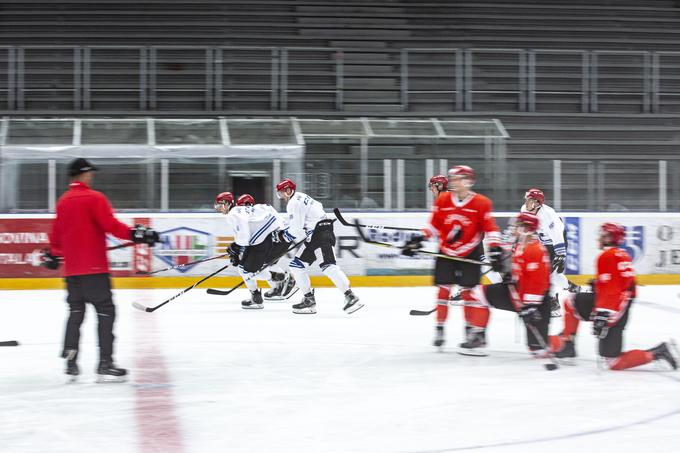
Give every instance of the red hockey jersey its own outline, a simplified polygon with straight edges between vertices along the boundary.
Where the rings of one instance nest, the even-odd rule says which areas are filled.
[[[488,246],[499,246],[500,238],[499,229],[492,215],[492,201],[485,196],[472,192],[463,200],[458,200],[454,192],[443,192],[434,203],[430,221],[430,225],[426,231],[428,237],[435,235],[439,237],[441,252],[451,256],[464,257],[473,251],[486,235]]]
[[[522,305],[533,304],[540,304],[543,300],[550,286],[550,278],[551,268],[548,252],[538,239],[533,238],[526,245],[518,245],[513,253],[512,262],[512,275],[516,291],[513,295],[513,303],[517,309],[521,309]]]
[[[611,247],[604,250],[597,259],[597,272],[595,288],[595,310],[606,310],[612,312],[609,323],[613,324],[620,318],[634,293],[635,279],[631,257],[621,248]]]

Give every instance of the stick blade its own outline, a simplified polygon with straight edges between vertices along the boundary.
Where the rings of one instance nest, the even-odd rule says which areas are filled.
[[[152,311],[149,307],[145,307],[145,306],[137,302],[133,302],[132,305],[134,308],[139,310],[142,311],[148,312]]]
[[[12,340],[8,341],[0,341],[0,346],[19,346],[19,342],[15,340]]]
[[[558,369],[558,365],[554,363],[549,363],[544,365],[545,369],[551,371]]]
[[[229,294],[229,292],[215,289],[211,288],[209,288],[205,291],[209,294],[214,295],[224,295]]]

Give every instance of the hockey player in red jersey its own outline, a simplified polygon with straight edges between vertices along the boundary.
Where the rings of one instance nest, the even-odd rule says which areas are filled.
[[[471,190],[476,178],[474,170],[467,166],[462,165],[451,168],[448,173],[450,192],[440,193],[433,206],[430,224],[424,231],[424,235],[415,235],[405,245],[402,253],[407,256],[412,256],[421,248],[423,240],[435,237],[439,240],[440,253],[455,257],[479,260],[483,257],[484,251],[482,240],[486,239],[490,251],[489,256],[494,269],[500,269],[501,261],[500,236],[498,228],[492,215],[492,202],[486,197]],[[448,305],[452,285],[458,285],[464,290],[470,290],[479,284],[481,276],[480,265],[438,257],[435,264],[435,284],[438,288],[436,327],[434,345],[440,347],[445,343],[444,328],[448,313]],[[474,337],[468,336],[464,345]],[[466,307],[465,310],[475,310],[475,307]],[[470,329],[466,328],[466,332],[470,333]]]
[[[596,276],[593,293],[580,293],[571,295],[565,300],[564,329],[560,335],[551,337],[551,343],[557,358],[568,359],[576,356],[574,341],[580,321],[592,321],[592,331],[599,341],[599,354],[604,358],[609,369],[620,370],[632,368],[657,360],[665,360],[673,369],[677,369],[677,360],[665,342],[647,350],[635,349],[622,353],[623,333],[628,320],[630,308],[635,296],[635,280],[631,257],[620,246],[625,242],[625,228],[617,223],[605,223],[600,227],[599,238],[599,245],[603,252],[598,256],[596,264]]]
[[[456,296],[456,300],[462,300],[466,307],[465,316],[467,329],[472,331],[473,341],[458,352],[465,355],[486,355],[483,348],[486,346],[485,333],[489,318],[489,306],[503,310],[517,312],[526,323],[528,348],[535,354],[543,356],[547,353],[542,346],[548,343],[548,330],[550,318],[550,299],[548,291],[550,286],[550,274],[551,270],[548,252],[540,242],[536,233],[539,226],[539,219],[534,213],[522,212],[517,216],[514,232],[515,238],[511,270],[504,282],[481,286],[471,291],[464,291]],[[542,337],[542,341],[535,337],[530,324]]]

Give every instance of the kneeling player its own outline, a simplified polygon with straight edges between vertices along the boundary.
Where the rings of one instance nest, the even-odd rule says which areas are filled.
[[[456,298],[464,300],[466,325],[477,331],[482,339],[489,319],[489,306],[499,309],[516,312],[524,320],[527,330],[527,346],[534,355],[541,356],[547,354],[545,347],[548,341],[548,332],[550,317],[550,298],[548,292],[550,285],[550,265],[547,251],[540,243],[536,234],[540,221],[536,215],[523,211],[517,218],[515,231],[516,243],[512,258],[512,269],[510,281],[477,287],[472,291],[463,291]],[[480,341],[467,348],[463,347],[459,352],[465,355],[486,355],[483,349],[487,342]],[[535,333],[539,334],[541,338],[537,338]]]
[[[242,302],[242,309],[263,309],[263,300],[261,292],[257,286],[256,280],[266,263],[270,263],[285,254],[289,247],[287,243],[273,242],[272,237],[286,226],[272,206],[264,204],[257,204],[250,206],[235,206],[233,194],[229,192],[222,192],[215,198],[215,210],[227,216],[227,220],[235,234],[235,238],[228,251],[232,264],[237,267],[239,272],[251,294],[251,298]],[[270,282],[270,285],[276,286],[276,282]]]
[[[635,349],[622,353],[623,333],[628,320],[630,308],[634,300],[635,292],[635,280],[631,257],[620,247],[625,239],[625,229],[621,225],[614,223],[604,223],[600,228],[599,245],[603,252],[598,256],[596,264],[597,272],[594,287],[594,293],[581,293],[569,296],[565,301],[564,330],[559,336],[550,337],[556,358],[569,359],[576,356],[574,340],[580,321],[593,321],[592,331],[599,341],[599,354],[604,358],[609,369],[620,370],[636,367],[657,360],[665,360],[673,369],[677,369],[677,361],[666,343],[662,343],[653,348],[646,350]]]

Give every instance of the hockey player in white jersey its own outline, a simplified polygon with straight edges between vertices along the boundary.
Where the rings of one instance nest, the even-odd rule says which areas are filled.
[[[217,195],[215,202],[215,209],[226,216],[227,223],[231,226],[235,236],[234,240],[227,250],[232,264],[237,267],[238,271],[251,293],[251,298],[242,302],[242,309],[263,309],[263,298],[256,281],[258,278],[267,279],[273,289],[281,282],[266,278],[270,273],[263,269],[264,264],[284,255],[290,244],[272,240],[275,235],[286,227],[285,222],[271,205],[260,204],[235,206],[233,194],[229,192],[224,192]],[[294,280],[288,276],[285,280],[287,285],[281,293],[290,294],[294,286]],[[276,264],[268,268],[277,273],[288,274]]]
[[[525,202],[521,208],[521,212],[529,212],[535,214],[539,219],[539,226],[537,233],[541,244],[545,246],[549,253],[552,266],[552,271],[550,276],[551,284],[550,292],[551,296],[551,311],[552,317],[559,317],[561,314],[560,305],[557,296],[557,290],[569,290],[570,284],[564,273],[566,257],[566,245],[563,222],[554,209],[544,203],[545,199],[544,193],[539,188],[529,188],[525,194]]]
[[[266,279],[270,286],[270,290],[263,293],[264,299],[271,300],[280,300],[287,299],[292,293],[295,287],[295,281],[290,272],[284,270],[278,262],[268,267],[269,276]],[[236,206],[251,206],[255,205],[255,201],[252,195],[248,194],[243,194],[236,199]]]
[[[318,259],[322,260],[319,265],[322,271],[345,296],[345,305],[343,309],[346,313],[352,313],[363,307],[358,298],[351,290],[348,278],[342,270],[337,266],[333,249],[336,239],[333,230],[333,220],[328,219],[321,203],[306,194],[296,191],[296,185],[291,179],[285,179],[276,185],[277,196],[287,202],[288,228],[278,233],[280,241],[286,244],[292,242],[298,242],[306,238],[304,245],[289,264],[291,272],[295,277],[298,286],[302,291],[304,295],[301,303],[293,305],[293,313],[306,314],[316,313],[316,303],[309,275],[309,268]]]

